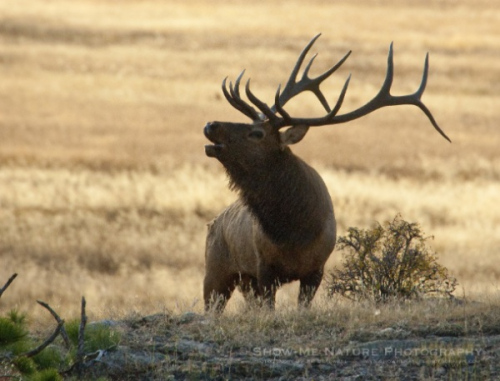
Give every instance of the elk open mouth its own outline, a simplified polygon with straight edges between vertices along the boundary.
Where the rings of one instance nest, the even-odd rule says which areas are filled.
[[[224,149],[225,145],[217,141],[217,140],[214,136],[219,125],[216,123],[208,123],[204,129],[204,133],[207,139],[214,144],[209,144],[205,145],[205,152],[208,157],[217,157],[220,152]]]
[[[215,143],[217,144],[211,144],[205,145],[205,152],[208,157],[217,157],[219,153],[223,150],[224,146],[224,144],[219,144]]]

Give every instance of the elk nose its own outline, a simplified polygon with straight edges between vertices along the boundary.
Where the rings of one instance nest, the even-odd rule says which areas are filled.
[[[209,135],[215,133],[216,131],[220,126],[221,125],[217,122],[208,122],[204,128],[204,133],[206,137],[209,137]]]

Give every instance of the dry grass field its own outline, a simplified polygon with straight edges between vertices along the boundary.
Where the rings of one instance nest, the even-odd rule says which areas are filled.
[[[451,0],[401,2],[393,0],[321,1],[172,1],[19,0],[0,2],[0,284],[16,271],[20,275],[2,299],[2,312],[11,308],[39,312],[35,299],[42,299],[67,316],[77,315],[80,297],[84,294],[94,317],[121,316],[135,311],[141,315],[166,309],[201,311],[205,224],[234,199],[220,164],[204,155],[203,125],[209,120],[245,120],[223,99],[219,84],[226,75],[233,79],[245,68],[257,95],[271,103],[277,85],[285,80],[301,48],[318,32],[324,33],[312,49],[319,54],[313,70],[319,73],[352,49],[354,54],[322,89],[335,100],[348,73],[353,75],[343,110],[357,108],[375,95],[384,79],[389,42],[394,41],[395,55],[394,95],[413,92],[419,84],[426,51],[430,51],[430,74],[424,101],[454,143],[442,139],[419,110],[409,106],[383,109],[350,124],[325,127],[310,132],[294,151],[322,172],[334,200],[340,235],[350,226],[367,227],[377,221],[389,221],[399,212],[406,220],[419,222],[426,233],[435,237],[433,244],[441,262],[459,279],[458,296],[498,298],[500,281],[500,43],[500,14],[493,1]],[[305,94],[290,104],[291,113],[312,116],[323,112],[315,99]],[[294,304],[297,290],[293,284],[277,294],[279,306]],[[341,253],[335,250],[328,266],[340,264]],[[240,298],[230,303],[230,311],[239,309]]]

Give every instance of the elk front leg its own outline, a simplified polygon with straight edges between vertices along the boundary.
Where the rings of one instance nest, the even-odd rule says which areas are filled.
[[[300,279],[300,288],[298,302],[299,300],[299,306],[309,307],[322,280],[323,274],[323,268],[307,276]]]
[[[270,309],[274,309],[275,305],[275,299],[277,287],[278,280],[276,276],[276,270],[271,266],[261,264],[259,267],[258,288],[259,294],[263,300],[263,304],[268,306]]]
[[[262,298],[260,294],[258,281],[255,277],[247,275],[241,275],[240,278],[239,287],[246,301],[250,304],[254,303]]]

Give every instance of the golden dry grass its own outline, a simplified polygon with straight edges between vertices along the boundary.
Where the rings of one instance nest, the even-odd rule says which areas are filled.
[[[204,156],[202,127],[209,120],[244,120],[221,96],[220,82],[227,74],[233,79],[244,67],[252,78],[254,91],[270,101],[278,83],[284,81],[299,51],[315,33],[324,32],[313,49],[320,53],[314,68],[318,73],[351,49],[355,52],[323,89],[333,100],[349,72],[353,75],[344,110],[354,109],[376,94],[384,76],[388,42],[395,42],[395,95],[411,92],[419,85],[425,52],[430,51],[430,76],[424,100],[454,143],[450,145],[437,135],[421,112],[410,107],[386,108],[353,123],[314,130],[294,151],[321,170],[332,194],[341,235],[350,226],[366,227],[375,221],[391,220],[398,211],[407,220],[420,222],[426,232],[435,236],[434,246],[441,261],[458,279],[466,294],[498,293],[500,233],[500,133],[498,129],[500,93],[500,14],[489,1],[421,1],[412,5],[394,1],[284,2],[202,1],[166,2],[60,1],[40,2],[32,1],[0,2],[0,284],[14,272],[21,274],[2,299],[2,308],[35,309],[34,299],[42,299],[70,315],[77,312],[79,297],[84,294],[97,315],[122,314],[135,310],[142,313],[172,308],[200,310],[205,224],[234,199],[219,164]],[[322,112],[314,98],[305,96],[289,105],[293,113],[311,115]],[[279,296],[281,305],[294,303],[296,286],[288,286]],[[334,252],[329,267],[339,263],[340,252]]]

